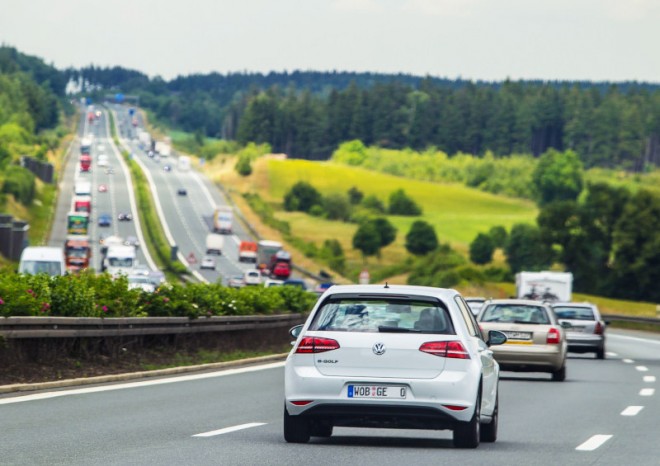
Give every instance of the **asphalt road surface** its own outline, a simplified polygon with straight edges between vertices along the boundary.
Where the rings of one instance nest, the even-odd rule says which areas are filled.
[[[4,465],[24,464],[109,465],[179,465],[183,464],[262,465],[316,464],[403,465],[430,464],[544,465],[553,464],[588,465],[657,465],[660,406],[655,392],[660,371],[660,338],[647,334],[618,331],[609,331],[607,360],[595,360],[592,355],[570,355],[566,382],[551,382],[547,374],[517,374],[503,371],[500,383],[500,426],[498,441],[493,444],[481,444],[477,450],[460,450],[452,447],[450,431],[425,431],[336,428],[332,438],[315,438],[307,445],[286,444],[282,437],[283,381],[282,363],[154,380],[0,397],[0,462]]]

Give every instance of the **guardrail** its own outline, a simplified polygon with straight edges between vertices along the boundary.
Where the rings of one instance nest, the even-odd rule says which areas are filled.
[[[277,328],[286,328],[303,322],[304,318],[303,314],[285,314],[281,315],[255,316],[216,316],[191,319],[184,317],[86,318],[58,317],[11,317],[0,319],[0,337],[8,339],[49,338],[105,337],[176,334],[189,334],[209,332],[220,332]]]
[[[613,321],[627,322],[660,325],[660,318],[646,317],[634,316],[614,314],[603,314],[602,316],[604,320]]]

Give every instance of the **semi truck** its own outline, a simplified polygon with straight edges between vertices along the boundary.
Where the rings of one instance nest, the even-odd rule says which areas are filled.
[[[268,275],[270,274],[269,266],[273,257],[278,251],[282,250],[282,245],[280,242],[269,240],[262,240],[258,242],[257,259],[257,267],[261,270],[263,274]]]
[[[215,209],[213,217],[213,230],[215,233],[226,234],[231,234],[233,226],[233,212],[230,206],[222,206]]]
[[[91,213],[91,196],[75,196],[73,200],[73,212],[84,212]]]
[[[76,272],[90,267],[91,263],[91,245],[89,236],[85,235],[69,235],[65,241],[64,250],[67,271]]]
[[[221,255],[224,245],[224,237],[219,234],[212,233],[207,235],[205,242],[206,254],[213,255]]]
[[[89,212],[69,212],[67,219],[67,235],[88,235],[89,219]]]
[[[552,271],[532,272],[523,272],[516,273],[516,297],[522,299],[529,299],[547,301],[558,301],[569,302],[572,298],[572,289],[573,275],[569,272],[556,272]]]
[[[257,243],[250,241],[241,241],[239,247],[238,258],[239,262],[257,263],[257,251],[258,247]]]
[[[272,254],[269,267],[270,275],[274,278],[284,280],[288,279],[291,274],[292,263],[291,265],[291,254],[284,250],[279,250],[273,256]]]
[[[80,148],[80,153],[89,155],[91,153],[91,149],[93,141],[90,137],[84,137],[81,139]]]
[[[91,168],[92,162],[91,154],[90,156],[87,152],[87,154],[81,154],[80,158],[79,159],[80,167],[80,171],[83,172],[89,172]]]
[[[116,277],[122,274],[129,276],[137,264],[136,251],[133,246],[117,245],[112,245],[108,247],[103,260],[103,270],[107,271],[109,274]]]
[[[155,144],[155,152],[159,154],[160,157],[167,157],[171,155],[171,148],[170,144],[167,143],[162,141],[157,141]]]
[[[74,194],[78,196],[91,196],[92,184],[88,181],[77,181],[74,186]]]

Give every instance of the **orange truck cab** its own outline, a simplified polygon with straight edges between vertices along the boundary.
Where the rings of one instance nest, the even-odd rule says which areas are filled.
[[[244,262],[257,263],[257,250],[258,248],[257,243],[249,241],[241,241],[239,248],[238,258],[239,262]]]
[[[69,235],[66,240],[64,250],[67,270],[74,272],[84,269],[89,268],[91,263],[91,244],[88,236],[84,235]]]

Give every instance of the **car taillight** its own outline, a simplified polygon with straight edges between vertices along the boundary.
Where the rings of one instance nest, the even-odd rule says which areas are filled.
[[[603,324],[602,326],[601,322],[596,322],[596,325],[594,330],[594,334],[598,335],[602,335],[603,333]]]
[[[560,334],[559,330],[553,327],[549,329],[547,337],[547,344],[559,344],[560,342]]]
[[[459,341],[438,341],[434,342],[428,342],[424,343],[420,346],[419,350],[426,353],[441,357],[461,359],[470,359],[469,355],[462,343]]]
[[[340,347],[339,343],[334,339],[315,337],[303,337],[300,342],[296,349],[296,353],[319,353],[339,349]]]

